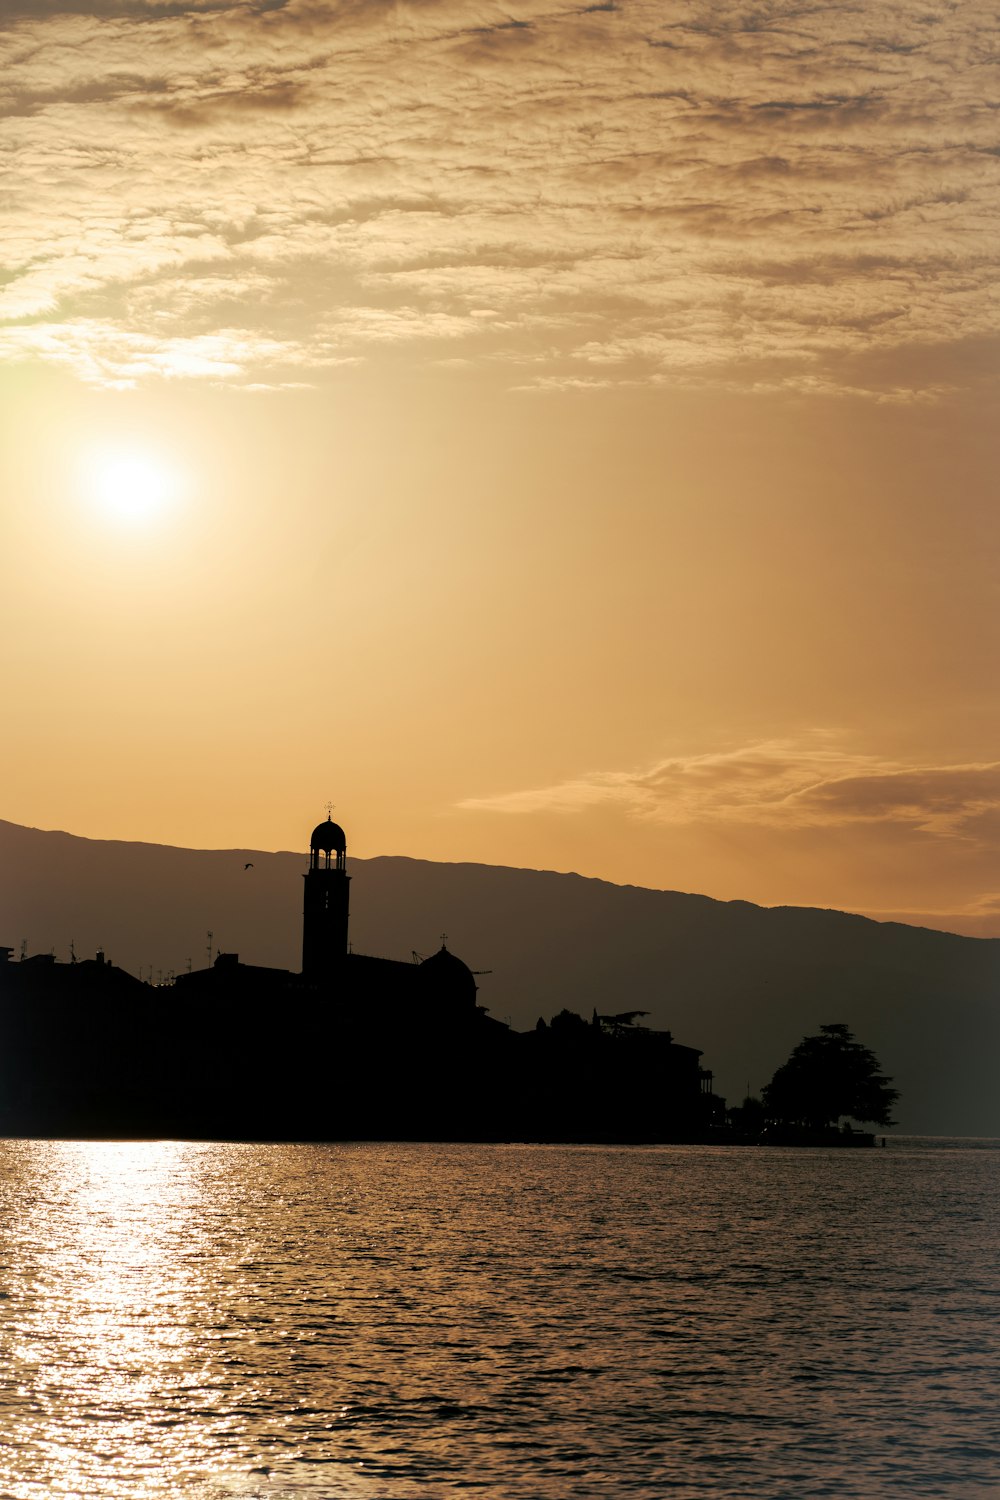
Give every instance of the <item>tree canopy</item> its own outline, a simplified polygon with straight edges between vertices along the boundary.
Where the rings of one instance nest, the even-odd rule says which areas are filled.
[[[842,1117],[883,1126],[891,1125],[890,1111],[899,1094],[883,1074],[875,1054],[856,1041],[845,1024],[821,1025],[819,1035],[804,1037],[762,1092],[766,1117],[781,1124],[822,1130],[836,1124]]]

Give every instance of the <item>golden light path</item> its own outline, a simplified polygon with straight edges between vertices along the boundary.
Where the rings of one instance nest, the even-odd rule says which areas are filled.
[[[250,1183],[241,1173],[249,1147],[170,1141],[48,1141],[8,1143],[0,1192],[0,1253],[12,1293],[0,1334],[7,1379],[0,1397],[0,1431],[13,1437],[3,1458],[17,1476],[16,1500],[166,1500],[182,1493],[194,1500],[280,1500],[289,1492],[269,1477],[312,1458],[350,1408],[337,1391],[340,1363],[327,1355],[339,1305],[336,1270],[283,1254],[284,1230],[246,1233],[265,1203],[297,1213],[298,1192],[288,1200],[269,1183]],[[338,1496],[372,1500],[372,1481],[353,1451],[338,1468]],[[332,1233],[324,1219],[320,1237]]]

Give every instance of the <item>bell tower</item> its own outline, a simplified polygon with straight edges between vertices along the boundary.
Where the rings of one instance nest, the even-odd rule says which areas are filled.
[[[347,953],[350,878],[346,872],[346,839],[343,829],[328,815],[327,820],[316,827],[311,835],[309,868],[305,875],[302,974],[309,979],[331,978]]]

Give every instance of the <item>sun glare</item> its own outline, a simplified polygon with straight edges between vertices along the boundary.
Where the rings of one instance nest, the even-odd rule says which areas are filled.
[[[107,519],[130,526],[142,526],[157,520],[175,499],[176,479],[167,466],[151,453],[135,450],[112,453],[104,452],[92,456],[89,465],[89,488],[93,501]]]

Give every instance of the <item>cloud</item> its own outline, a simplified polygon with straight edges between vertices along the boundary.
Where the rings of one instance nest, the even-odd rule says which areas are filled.
[[[109,389],[131,389],[152,378],[164,380],[201,379],[217,384],[237,383],[254,388],[302,385],[301,372],[354,362],[355,356],[313,344],[300,348],[287,341],[269,341],[250,330],[226,328],[191,336],[145,335],[94,320],[78,319],[63,323],[29,325],[6,331],[5,346],[70,370],[88,382]],[[286,371],[286,379],[275,379],[276,372]]]
[[[897,351],[977,347],[996,334],[997,73],[985,0],[958,7],[932,0],[915,13],[888,6],[702,3],[567,6],[554,0],[421,0],[262,0],[237,7],[219,0],[112,0],[91,4],[34,2],[9,8],[0,47],[0,112],[7,117],[0,320],[107,329],[107,349],[6,338],[0,357],[53,359],[98,384],[122,341],[165,342],[144,378],[156,378],[177,338],[228,337],[234,288],[268,278],[245,360],[230,338],[234,381],[255,378],[266,347],[279,369],[300,361],[303,374],[328,367],[330,326],[379,326],[375,344],[484,342],[469,309],[489,307],[491,357],[527,366],[519,385],[738,382],[811,391],[849,389],[880,397],[880,360]],[[947,383],[927,377],[924,360],[917,375],[891,382],[891,399],[917,399]],[[176,288],[186,281],[219,296],[191,299],[188,324]],[[170,308],[169,328],[155,313],[158,286]],[[187,374],[220,379],[211,361]],[[844,379],[844,360],[871,366]]]
[[[466,799],[458,805],[462,810],[512,815],[575,814],[601,808],[617,810],[629,816],[673,824],[741,824],[785,829],[892,823],[938,838],[994,839],[1000,819],[1000,763],[927,767],[900,766],[841,748],[836,736],[817,733],[800,742],[782,739],[761,742],[727,752],[668,758],[644,770],[595,772],[546,787]]]
[[[910,768],[866,774],[856,774],[819,782],[792,795],[793,815],[821,821],[891,821],[909,824],[924,832],[945,835],[970,834],[980,829],[983,820],[1000,813],[1000,762],[988,764]]]

